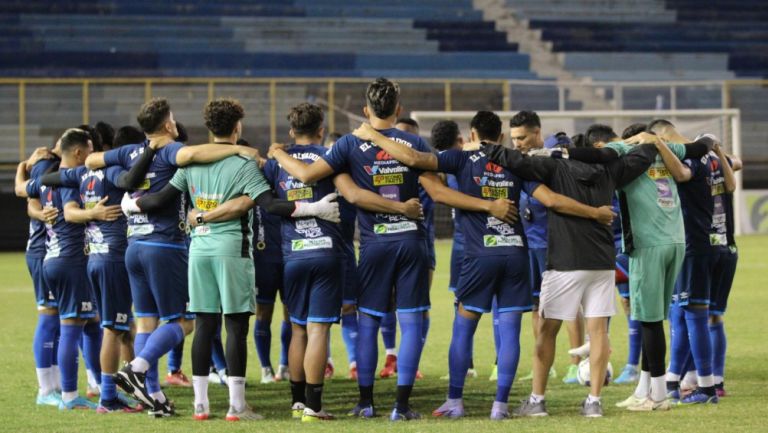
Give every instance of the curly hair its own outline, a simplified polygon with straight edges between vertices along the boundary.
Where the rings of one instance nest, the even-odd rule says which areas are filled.
[[[455,145],[460,133],[457,123],[451,120],[446,120],[442,121],[439,121],[434,124],[431,130],[431,143],[434,148],[439,151],[450,149]]]
[[[140,126],[145,133],[149,134],[157,132],[168,118],[170,115],[170,106],[167,100],[163,98],[155,98],[142,105],[137,116],[137,120]]]
[[[232,98],[221,98],[210,101],[206,105],[204,111],[204,119],[205,125],[216,137],[225,137],[231,135],[235,129],[237,124],[244,116],[244,110],[240,102]]]
[[[387,118],[395,114],[400,98],[400,88],[398,84],[385,78],[377,78],[375,81],[369,84],[366,90],[366,103],[376,117],[383,119]]]
[[[305,102],[293,107],[287,116],[287,118],[295,135],[304,136],[310,136],[316,134],[322,126],[324,119],[324,115],[322,109],[317,105]]]

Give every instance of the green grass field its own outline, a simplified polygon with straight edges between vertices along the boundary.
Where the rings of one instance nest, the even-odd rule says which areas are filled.
[[[475,363],[481,377],[467,380],[465,398],[469,417],[459,421],[432,419],[428,414],[444,400],[448,382],[438,379],[447,372],[447,356],[453,312],[452,297],[447,290],[450,241],[438,241],[438,265],[432,290],[432,324],[421,364],[425,379],[417,382],[412,401],[414,408],[425,416],[424,420],[393,425],[384,417],[373,420],[346,419],[343,414],[356,403],[356,384],[346,379],[346,356],[338,326],[333,329],[333,354],[338,374],[325,388],[326,409],[340,416],[338,422],[302,425],[289,418],[290,395],[287,383],[259,385],[260,371],[254,345],[250,341],[247,399],[267,419],[259,422],[234,424],[223,421],[228,395],[225,387],[210,387],[211,411],[216,418],[203,423],[192,421],[192,389],[166,389],[167,394],[176,402],[179,416],[161,420],[151,419],[144,414],[99,415],[82,411],[65,413],[50,407],[38,408],[34,403],[36,383],[31,343],[36,317],[31,285],[22,254],[0,254],[0,317],[4,318],[0,337],[0,411],[3,415],[0,431],[90,432],[121,431],[272,431],[390,431],[394,432],[541,431],[562,433],[573,431],[618,432],[694,431],[698,428],[725,429],[729,431],[767,431],[764,418],[768,405],[765,330],[765,310],[768,306],[768,293],[761,284],[768,269],[768,237],[744,237],[739,240],[741,258],[727,316],[728,349],[726,383],[729,396],[716,406],[676,408],[666,413],[631,413],[615,408],[613,404],[629,395],[634,387],[610,385],[604,392],[605,418],[587,420],[579,416],[579,404],[588,390],[578,385],[563,385],[558,378],[551,384],[547,397],[551,417],[544,419],[516,419],[494,423],[487,419],[495,391],[495,383],[487,380],[494,358],[490,319],[483,319],[475,340]],[[621,315],[612,322],[612,364],[619,371],[626,359],[626,322]],[[377,380],[375,391],[377,407],[382,415],[388,413],[394,400],[395,379]],[[526,315],[522,340],[522,354],[518,374],[523,375],[530,371],[532,343],[529,319]],[[561,377],[567,366],[567,337],[563,331],[558,342],[557,371]],[[515,383],[510,400],[512,405],[530,392],[529,383]],[[192,342],[188,337],[184,369],[190,373],[189,350]],[[273,339],[272,360],[277,362],[279,338]],[[84,365],[81,361],[81,394],[85,388]],[[279,321],[273,322],[273,336],[279,336]],[[165,365],[164,358],[161,362],[161,376]]]

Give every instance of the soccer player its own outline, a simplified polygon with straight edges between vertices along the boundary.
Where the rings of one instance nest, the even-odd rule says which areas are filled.
[[[402,337],[398,359],[398,381],[396,404],[390,416],[391,421],[418,419],[420,415],[411,409],[409,401],[423,345],[424,313],[430,308],[428,280],[429,263],[426,248],[426,230],[422,221],[404,216],[359,209],[358,224],[361,235],[360,259],[358,269],[362,287],[357,304],[360,312],[357,362],[360,400],[349,415],[369,418],[375,415],[373,400],[373,381],[378,353],[376,341],[381,320],[391,309],[396,308]],[[322,158],[308,165],[291,157],[278,145],[271,146],[270,154],[290,173],[304,183],[311,183],[338,172],[347,171],[359,187],[398,202],[405,202],[418,196],[419,182],[434,199],[452,205],[463,201],[475,206],[474,210],[490,212],[500,218],[509,219],[516,210],[508,200],[486,201],[463,195],[448,188],[434,175],[410,169],[372,144],[358,139],[352,135],[346,135],[339,140]],[[399,85],[380,77],[369,85],[366,91],[366,105],[363,110],[373,127],[382,130],[383,134],[406,143],[421,151],[428,151],[428,146],[421,138],[395,129],[394,124],[401,110],[399,102]]]

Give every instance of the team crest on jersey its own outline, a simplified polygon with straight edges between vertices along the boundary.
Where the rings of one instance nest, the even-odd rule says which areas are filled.
[[[503,169],[502,167],[490,161],[486,163],[485,167],[485,171],[491,172],[497,174],[498,174],[502,173]]]
[[[391,160],[392,158],[392,156],[384,150],[381,150],[377,152],[376,156],[376,160]]]

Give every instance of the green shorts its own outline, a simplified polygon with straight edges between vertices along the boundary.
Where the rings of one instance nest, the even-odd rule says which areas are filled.
[[[629,281],[631,312],[631,319],[646,322],[655,322],[667,319],[671,300],[674,290],[675,282],[681,269],[685,251],[685,244],[671,244],[659,246],[635,249],[630,255],[629,262],[630,270]]]
[[[197,313],[218,313],[229,314],[250,312],[255,314],[256,297],[254,264],[252,259],[248,258],[220,256],[190,256],[188,264],[190,311]]]

